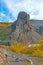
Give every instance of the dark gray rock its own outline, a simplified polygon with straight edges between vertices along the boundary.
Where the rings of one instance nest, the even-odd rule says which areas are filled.
[[[31,42],[29,41],[30,39],[29,38],[31,34],[30,32],[32,32],[29,26],[30,18],[30,17],[27,13],[23,12],[20,12],[18,15],[16,22],[13,23],[12,27],[13,31],[11,36],[11,40],[13,40],[17,42],[21,42],[26,43]]]

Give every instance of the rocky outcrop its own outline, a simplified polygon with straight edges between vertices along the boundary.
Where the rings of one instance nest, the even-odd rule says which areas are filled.
[[[13,40],[17,42],[21,42],[25,44],[30,42],[31,38],[32,40],[31,31],[31,25],[29,24],[30,22],[30,17],[27,13],[23,12],[20,12],[18,15],[16,22],[13,23],[12,28],[13,30],[11,31],[13,31],[11,36],[11,40]]]
[[[40,34],[35,31],[32,23],[31,22],[30,18],[29,14],[28,14],[25,12],[20,12],[18,15],[16,22],[13,23],[11,29],[12,27],[12,32],[10,40],[11,40],[11,44],[14,44],[14,41],[16,43],[17,42],[21,42],[25,44],[26,45],[27,45],[31,43],[35,43],[33,44],[38,43],[38,40],[42,40],[43,38]],[[36,22],[34,20],[32,22]],[[35,26],[35,25],[34,24],[34,26]],[[12,43],[12,41],[13,41],[13,42]]]

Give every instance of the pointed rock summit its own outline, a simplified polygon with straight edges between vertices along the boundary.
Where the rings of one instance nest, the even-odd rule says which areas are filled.
[[[28,15],[26,12],[20,12],[18,15],[17,19],[21,19],[23,22],[25,20],[26,22],[29,18],[30,19],[29,13]]]
[[[30,42],[29,39],[30,41],[31,30],[31,26],[29,25],[30,19],[30,15],[25,12],[20,12],[18,15],[16,22],[13,23],[12,27],[13,31],[11,36],[11,40],[13,40],[17,42],[21,42],[25,44]]]

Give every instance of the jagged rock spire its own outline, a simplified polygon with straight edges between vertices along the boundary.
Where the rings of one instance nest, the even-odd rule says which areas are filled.
[[[30,38],[29,40],[30,34],[29,33],[31,32],[29,26],[28,25],[30,21],[30,15],[25,12],[23,12],[23,11],[19,13],[17,19],[16,24],[16,28],[13,33],[12,36],[12,38],[10,38],[18,42],[22,42],[26,44],[28,44],[30,41],[29,42]]]

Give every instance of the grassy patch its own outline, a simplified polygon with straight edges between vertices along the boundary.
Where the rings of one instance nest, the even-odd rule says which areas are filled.
[[[0,40],[4,39],[4,37],[5,39],[7,35],[8,36],[11,32],[12,29],[9,27],[7,28],[5,28],[5,29],[1,31],[0,36]]]

